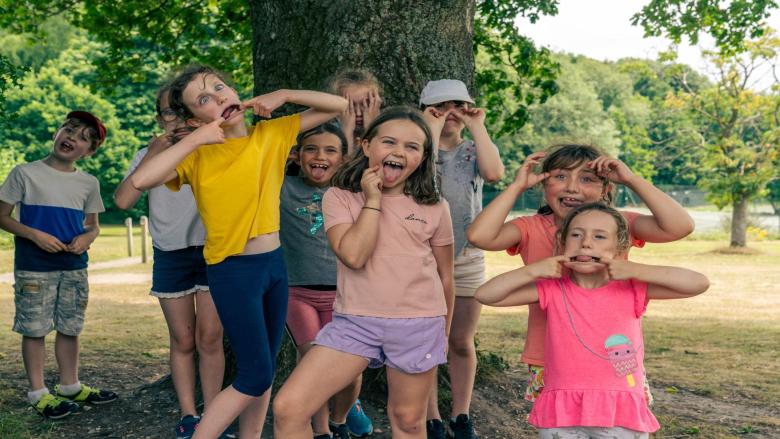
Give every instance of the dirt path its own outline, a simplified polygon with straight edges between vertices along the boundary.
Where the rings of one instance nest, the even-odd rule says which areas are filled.
[[[94,263],[90,263],[88,268],[90,284],[119,284],[146,283],[151,281],[151,273],[124,273],[120,272],[110,273],[99,273],[102,270],[125,267],[142,263],[140,257],[129,257],[120,259]],[[13,272],[0,273],[0,283],[13,283]]]

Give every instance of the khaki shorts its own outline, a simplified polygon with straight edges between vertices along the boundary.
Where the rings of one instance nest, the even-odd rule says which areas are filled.
[[[85,311],[88,303],[88,281],[86,269],[64,271],[38,272],[17,270],[14,272],[15,312],[13,331],[28,337],[43,337],[56,328],[58,332],[71,336],[78,336],[83,328]]]
[[[455,295],[459,297],[473,297],[478,289],[485,281],[485,260],[483,250],[468,245],[455,257],[454,266],[454,273]]]

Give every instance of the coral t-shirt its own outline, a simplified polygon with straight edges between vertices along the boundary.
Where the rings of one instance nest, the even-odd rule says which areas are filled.
[[[511,221],[517,228],[521,235],[520,241],[505,251],[512,256],[520,254],[525,266],[560,253],[560,251],[556,251],[556,239],[557,227],[552,214],[548,215],[534,214],[536,215],[518,217]],[[544,366],[544,346],[546,322],[546,317],[537,304],[529,304],[528,331],[526,337],[525,345],[521,359],[526,364]],[[634,220],[642,214],[622,210],[621,213],[628,223],[631,245],[635,247],[643,247],[645,242],[636,238],[632,232]]]
[[[435,205],[421,205],[407,195],[382,195],[378,238],[373,252],[361,269],[350,269],[339,260],[337,266],[337,295],[333,311],[345,314],[389,318],[437,317],[448,314],[443,289],[431,247],[453,245],[454,239],[448,203],[443,199]],[[364,194],[332,187],[324,195],[322,206],[326,231],[339,224],[355,224],[365,202]]]

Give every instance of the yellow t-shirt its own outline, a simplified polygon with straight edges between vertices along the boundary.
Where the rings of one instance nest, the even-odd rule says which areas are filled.
[[[256,236],[278,231],[280,227],[279,200],[286,162],[291,148],[295,143],[300,125],[300,114],[259,122],[246,137],[227,139],[224,144],[204,145],[186,157],[176,168],[178,177],[165,185],[176,192],[184,183],[191,185],[200,215],[207,232],[204,255],[207,264],[217,264],[229,256],[242,253],[247,241]]]

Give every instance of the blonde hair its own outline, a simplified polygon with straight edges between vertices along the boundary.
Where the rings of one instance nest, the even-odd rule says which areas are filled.
[[[383,93],[382,85],[378,80],[375,75],[366,69],[360,68],[346,68],[339,71],[329,78],[327,88],[330,93],[341,95],[344,89],[352,85],[362,85],[375,87],[380,95]]]

